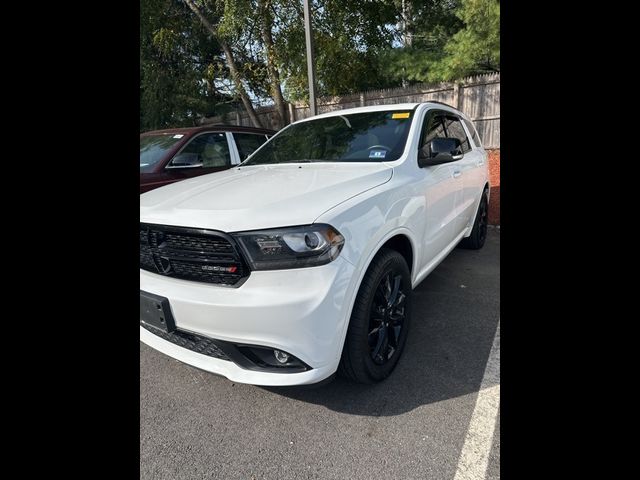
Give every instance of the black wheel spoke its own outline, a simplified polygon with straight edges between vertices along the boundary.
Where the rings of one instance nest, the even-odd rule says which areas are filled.
[[[385,302],[387,305],[389,302],[391,297],[392,289],[390,281],[391,277],[390,274],[385,277],[383,290],[383,294]]]
[[[383,327],[383,328],[378,329],[377,334],[378,335],[377,342],[373,351],[372,354],[373,359],[378,361],[382,360],[383,362],[385,359],[383,355],[386,351],[388,345],[387,328]]]
[[[402,279],[400,275],[398,275],[394,277],[393,282],[393,288],[388,299],[388,302],[387,307],[389,308],[395,305],[396,301],[398,297],[398,293],[400,292],[401,279]]]
[[[388,326],[389,330],[390,330],[388,334],[392,341],[394,347],[398,349],[400,333],[402,328],[399,324],[394,326]]]
[[[395,309],[397,309],[403,306],[406,296],[404,293],[400,292],[399,291],[399,295],[397,295],[396,300],[392,306]]]
[[[378,326],[369,332],[368,336],[369,346],[373,347],[377,344],[378,334],[380,327]]]
[[[384,364],[391,359],[400,348],[400,338],[405,318],[405,312],[406,294],[402,291],[403,283],[403,277],[394,271],[388,271],[381,279],[374,293],[370,312],[368,340],[369,350],[372,360],[379,365]]]

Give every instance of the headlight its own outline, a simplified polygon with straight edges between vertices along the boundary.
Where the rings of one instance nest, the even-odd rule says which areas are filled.
[[[337,258],[344,246],[344,238],[339,232],[329,225],[323,224],[315,224],[307,226],[293,227],[237,233],[232,234],[239,242],[253,270],[268,270],[298,268],[323,265],[329,263]]]

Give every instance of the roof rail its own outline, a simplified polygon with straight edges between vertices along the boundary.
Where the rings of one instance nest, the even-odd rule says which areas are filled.
[[[434,100],[428,100],[424,102],[427,103],[433,103],[443,105],[449,107],[453,109],[458,110],[455,106],[454,108],[453,106],[443,102]]]

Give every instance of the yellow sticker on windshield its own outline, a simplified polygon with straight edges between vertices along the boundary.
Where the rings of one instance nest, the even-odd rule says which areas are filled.
[[[393,113],[392,115],[392,119],[402,119],[409,118],[410,116],[410,112],[406,112],[402,113]]]

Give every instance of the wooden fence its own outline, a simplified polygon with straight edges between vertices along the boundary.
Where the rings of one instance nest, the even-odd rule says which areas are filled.
[[[500,74],[496,73],[465,78],[456,82],[433,84],[418,84],[403,88],[375,90],[341,97],[322,97],[318,99],[318,113],[324,113],[336,110],[365,106],[404,103],[424,102],[430,100],[437,100],[456,107],[472,119],[481,137],[485,148],[500,149]],[[250,126],[251,123],[246,112],[237,112],[221,117],[204,118],[201,124],[218,123],[229,123]],[[265,128],[272,128],[276,124],[274,107],[260,107],[256,111]],[[310,117],[310,108],[304,104],[289,104],[289,115],[293,121]]]

